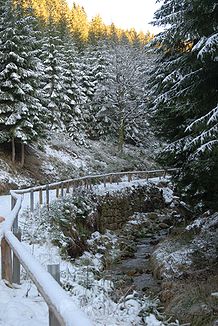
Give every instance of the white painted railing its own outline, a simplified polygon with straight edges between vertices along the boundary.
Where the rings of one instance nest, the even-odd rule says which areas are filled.
[[[38,289],[47,304],[49,309],[55,316],[55,323],[52,325],[81,326],[90,326],[91,324],[81,311],[75,306],[70,297],[53,278],[25,248],[12,232],[12,227],[16,234],[18,226],[17,218],[22,205],[22,195],[30,193],[30,210],[34,211],[34,193],[38,192],[39,196],[38,204],[43,204],[43,198],[49,210],[50,196],[50,190],[56,190],[56,197],[64,197],[64,193],[69,193],[71,188],[84,187],[88,188],[91,185],[102,182],[106,188],[107,183],[120,182],[125,175],[130,183],[133,177],[138,178],[143,178],[148,179],[154,177],[163,177],[176,171],[175,169],[169,169],[167,170],[133,171],[94,175],[90,175],[82,177],[70,179],[46,185],[38,186],[20,190],[12,190],[11,195],[12,211],[5,219],[0,230],[1,246],[1,256],[2,278],[11,284],[13,281],[13,274],[17,272],[13,268],[11,250],[16,260],[21,263]],[[44,190],[45,196],[42,195]]]

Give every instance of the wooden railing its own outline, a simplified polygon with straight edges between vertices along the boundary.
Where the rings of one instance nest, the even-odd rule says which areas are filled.
[[[38,289],[48,306],[49,310],[54,316],[50,325],[83,326],[87,326],[92,325],[83,314],[74,304],[68,295],[54,279],[26,249],[16,236],[18,233],[18,215],[22,205],[22,199],[24,194],[30,194],[29,201],[30,212],[35,208],[34,193],[38,192],[38,202],[41,206],[44,202],[49,210],[50,198],[50,191],[55,191],[56,197],[61,197],[70,192],[71,188],[85,187],[88,188],[95,184],[102,183],[106,187],[108,183],[119,183],[125,175],[129,183],[134,178],[141,178],[148,179],[154,177],[164,177],[168,174],[174,173],[176,169],[170,169],[166,170],[134,171],[84,176],[46,185],[33,187],[27,189],[15,190],[11,190],[11,198],[12,210],[3,223],[0,230],[1,246],[1,257],[2,279],[4,279],[10,284],[19,282],[18,272],[19,264],[23,266]],[[13,261],[12,259],[13,252]]]
[[[35,206],[34,193],[38,192],[38,198],[37,202],[41,205],[44,204],[49,208],[50,200],[50,191],[55,190],[55,198],[63,197],[65,193],[66,194],[70,192],[70,189],[84,188],[88,189],[94,185],[102,183],[106,189],[107,184],[118,183],[122,181],[122,178],[127,177],[127,181],[130,182],[135,178],[138,179],[145,179],[147,180],[151,178],[157,177],[161,178],[166,176],[167,174],[171,175],[177,171],[177,169],[161,169],[159,170],[137,171],[120,172],[116,172],[104,174],[92,175],[84,176],[76,178],[69,179],[62,181],[40,186],[33,187],[14,191],[11,192],[16,194],[23,195],[29,193],[30,195],[30,202],[29,206],[31,211],[33,211]]]

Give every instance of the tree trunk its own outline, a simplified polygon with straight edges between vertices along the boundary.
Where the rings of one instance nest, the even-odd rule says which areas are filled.
[[[21,143],[21,167],[25,166],[24,165],[25,159],[25,144],[23,143]]]
[[[121,152],[123,152],[123,148],[125,135],[125,131],[124,120],[122,117],[119,128],[119,135],[118,150]]]
[[[14,165],[15,161],[15,154],[16,156],[15,147],[15,141],[13,136],[11,140],[12,148],[12,162]]]

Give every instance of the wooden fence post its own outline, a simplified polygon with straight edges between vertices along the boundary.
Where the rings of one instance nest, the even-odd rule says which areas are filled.
[[[41,188],[39,191],[39,205],[42,205],[43,203],[43,193]]]
[[[67,184],[66,191],[67,195],[70,191],[70,183],[69,182]]]
[[[49,185],[46,185],[46,202],[47,210],[49,210]]]
[[[60,197],[59,196],[59,185],[57,185],[56,188],[56,198]]]
[[[11,197],[11,209],[12,211],[16,203],[16,199],[12,196]]]
[[[19,260],[13,252],[13,270],[12,279],[13,283],[20,284],[20,264]],[[15,231],[14,234],[20,242],[21,240],[21,230],[19,229]]]
[[[60,264],[50,264],[52,265],[47,265],[47,269],[48,271],[59,284],[60,284]],[[49,311],[49,326],[61,326],[60,322],[59,322],[54,314],[50,308]]]
[[[19,229],[18,228],[18,216],[16,216],[14,220],[13,226],[13,230]],[[16,199],[12,196],[11,197],[11,210],[13,210],[13,207],[14,209],[16,203]]]
[[[4,279],[10,284],[12,284],[12,262],[11,251],[10,247],[7,242],[5,238],[3,238],[1,242],[1,275],[2,279]]]
[[[61,196],[63,199],[64,195],[64,184],[65,183],[61,182]]]
[[[33,189],[31,189],[30,194],[30,211],[33,212],[34,208],[34,194]]]

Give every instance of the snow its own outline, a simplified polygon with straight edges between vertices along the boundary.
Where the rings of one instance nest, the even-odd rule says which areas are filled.
[[[34,279],[35,284],[37,284],[39,290],[48,303],[62,316],[66,326],[71,326],[75,325],[82,326],[91,326],[91,324],[83,315],[75,303],[57,283],[51,275],[44,270],[44,269],[33,257],[25,248],[22,243],[17,240],[11,231],[7,231],[5,235],[6,239],[11,242],[10,243],[14,251],[24,267],[27,269],[28,274],[30,274]]]
[[[196,219],[193,223],[188,225],[186,228],[186,230],[190,231],[190,230],[198,228],[200,228],[204,222],[201,216],[200,218]]]
[[[166,204],[168,204],[172,203],[174,197],[173,196],[173,190],[171,188],[167,187],[162,187],[164,188],[161,188],[163,193],[163,197],[165,201]]]
[[[152,314],[151,314],[145,318],[145,325],[148,326],[163,326],[164,324],[156,319],[156,317]]]
[[[117,304],[110,298],[110,294],[113,290],[113,282],[104,278],[96,279],[94,274],[101,271],[103,267],[103,255],[99,253],[95,253],[85,252],[80,258],[75,261],[66,261],[62,260],[58,248],[52,245],[48,238],[45,243],[40,243],[30,244],[25,241],[19,246],[19,254],[28,264],[32,270],[37,270],[37,277],[52,299],[69,321],[69,312],[69,305],[75,307],[75,324],[83,326],[87,324],[81,322],[81,313],[76,309],[81,309],[88,317],[94,325],[126,326],[139,325],[143,325],[139,316],[139,312],[143,309],[148,309],[152,303],[147,299],[128,298],[124,296]],[[47,306],[44,301],[38,293],[32,282],[26,279],[27,273],[22,270],[22,283],[20,287],[11,289],[6,287],[2,281],[0,284],[0,304],[2,301],[2,307],[3,314],[1,314],[0,325],[4,326],[21,325],[25,326],[30,324],[31,319],[31,325],[48,325],[48,313]],[[126,181],[121,182],[118,184],[107,184],[106,189],[103,184],[94,186],[94,191],[100,194],[117,191],[130,186],[133,187],[147,183],[156,184],[159,182],[159,178],[153,178],[149,180],[135,180],[130,183]],[[71,301],[66,297],[61,290],[55,291],[56,283],[51,276],[49,280],[46,271],[46,264],[59,263],[61,272],[61,283],[65,288],[70,290]],[[26,227],[33,236],[37,230],[37,224],[33,223],[32,219],[23,221],[22,211],[29,206],[29,194],[23,195],[23,204],[19,219],[20,226]],[[0,196],[0,214],[8,216],[10,204],[10,196]],[[165,324],[158,322],[154,315],[151,314],[146,317],[149,326],[156,326]],[[99,232],[95,232],[91,237],[89,241],[90,244],[98,240],[101,236]],[[11,242],[16,241],[11,232],[7,232],[6,236],[10,238]],[[114,244],[117,238],[106,232],[106,234]],[[55,190],[50,191],[50,199],[55,200]],[[38,194],[34,193],[35,204],[38,204]],[[32,255],[42,264],[35,266],[36,262],[33,260]],[[58,304],[63,295],[62,305]],[[23,313],[18,315],[17,311],[21,311]],[[45,191],[42,196],[45,198]]]
[[[61,161],[66,164],[70,164],[76,167],[77,168],[82,168],[86,167],[86,165],[85,161],[79,158],[71,158],[73,157],[69,154],[61,150],[57,150],[52,148],[47,145],[45,147],[46,153],[47,155],[57,159]]]
[[[4,170],[8,168],[6,164],[3,171],[0,167],[0,183],[6,183],[17,184],[18,186],[22,186],[27,185],[31,183],[31,179],[30,178],[26,178],[17,173],[16,175],[12,175],[8,172]],[[2,163],[1,161],[0,159],[0,163]]]
[[[193,249],[188,247],[189,246],[181,246],[177,251],[176,248],[176,244],[168,243],[166,242],[164,246],[164,247],[157,248],[153,254],[155,258],[160,266],[161,273],[166,279],[170,279],[173,276],[179,277],[192,263],[190,256],[194,251]]]
[[[104,184],[97,185],[93,187],[93,191],[98,195],[104,195],[108,193],[111,193],[119,191],[123,189],[128,188],[140,186],[147,184],[157,184],[160,182],[160,178],[158,177],[154,177],[156,178],[149,178],[149,180],[145,179],[134,180],[130,182],[126,181],[122,181],[117,184],[118,183],[113,183],[111,184],[107,183],[105,188]],[[126,178],[121,179],[124,180],[126,180]]]
[[[7,216],[10,212],[11,199],[10,195],[3,195],[5,196],[0,196],[0,215],[3,216]]]
[[[48,309],[46,304],[39,294],[35,286],[30,282],[25,282],[17,288],[8,288],[2,280],[0,282],[0,326],[38,326],[48,326]]]

